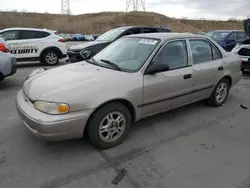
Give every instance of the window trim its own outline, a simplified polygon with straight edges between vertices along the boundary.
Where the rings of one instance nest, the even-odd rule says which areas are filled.
[[[212,46],[216,49],[220,56],[220,58],[215,60],[223,59],[223,57],[222,53],[216,45],[208,39],[206,38],[188,38],[187,41],[188,39],[188,44],[190,52],[191,62],[192,66],[205,63],[213,61],[215,61],[214,57],[213,56],[213,52],[211,46]],[[212,60],[210,61],[203,62],[196,64],[193,63],[193,57],[190,41],[193,40],[200,40],[204,41],[208,43],[211,49],[212,56]]]
[[[187,44],[187,39],[185,38],[177,38],[175,39],[171,39],[165,42],[157,49],[157,51],[153,57],[150,61],[150,62],[146,68],[143,74],[144,75],[148,75],[146,74],[147,72],[147,71],[154,61],[159,54],[166,45],[171,42],[180,41],[184,41],[186,45],[187,55],[187,66],[177,68],[166,71],[165,72],[173,71],[176,70],[185,68],[193,66],[192,65],[191,63],[190,65],[190,60],[189,56],[190,58],[188,43]],[[161,71],[160,73],[162,73]]]

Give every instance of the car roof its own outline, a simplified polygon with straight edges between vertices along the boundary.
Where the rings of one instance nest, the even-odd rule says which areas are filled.
[[[212,30],[211,32],[215,31],[218,32],[231,32],[235,31],[240,32],[238,31],[243,32],[245,31],[242,30]]]
[[[10,28],[6,28],[0,31],[2,32],[12,30],[25,30],[40,31],[44,31],[52,33],[53,33],[57,32],[55,30],[51,30],[44,28],[45,29],[37,28],[32,28],[18,27],[14,27]]]
[[[149,33],[139,34],[124,36],[127,37],[131,37],[135,38],[139,37],[144,38],[150,38],[159,39],[165,41],[163,40],[182,38],[207,38],[206,36],[202,35],[187,33],[176,33],[170,32],[168,33]]]
[[[164,26],[165,27],[155,26],[122,26],[124,27],[113,28],[116,29],[125,29],[140,28],[150,28],[163,29],[170,30],[168,27]]]

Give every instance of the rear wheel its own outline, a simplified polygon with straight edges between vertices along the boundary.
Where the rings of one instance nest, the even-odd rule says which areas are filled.
[[[227,78],[223,78],[216,86],[212,94],[208,100],[208,104],[215,107],[218,107],[224,104],[228,97],[229,93],[230,86],[229,82]]]
[[[117,102],[113,102],[102,107],[96,112],[95,113],[90,120],[89,125],[88,123],[87,131],[89,139],[92,145],[102,149],[107,149],[118,145],[122,143],[122,142],[126,137],[128,133],[131,126],[131,115],[128,109],[122,104]]]
[[[59,56],[57,52],[54,50],[49,50],[45,52],[44,53],[42,57],[42,62],[47,65],[52,65],[50,66],[58,64],[59,60]]]

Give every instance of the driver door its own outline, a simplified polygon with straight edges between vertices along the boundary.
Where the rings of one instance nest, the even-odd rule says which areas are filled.
[[[188,59],[188,54],[186,40],[176,40],[166,43],[160,51],[155,58],[152,63],[159,63],[166,64],[170,67],[168,71],[160,72],[153,74],[145,74],[144,77],[143,100],[143,104],[141,105],[142,111],[144,117],[150,115],[163,111],[177,107],[188,103],[193,100],[191,96],[192,96],[192,74],[193,70]]]

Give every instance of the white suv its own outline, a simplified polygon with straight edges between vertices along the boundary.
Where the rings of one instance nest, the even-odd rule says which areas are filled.
[[[11,53],[16,57],[17,61],[40,61],[48,65],[56,65],[60,59],[67,57],[67,49],[64,38],[57,35],[55,31],[45,29],[23,28],[10,28],[6,29],[0,30],[0,37],[4,39],[8,44],[10,54]]]

